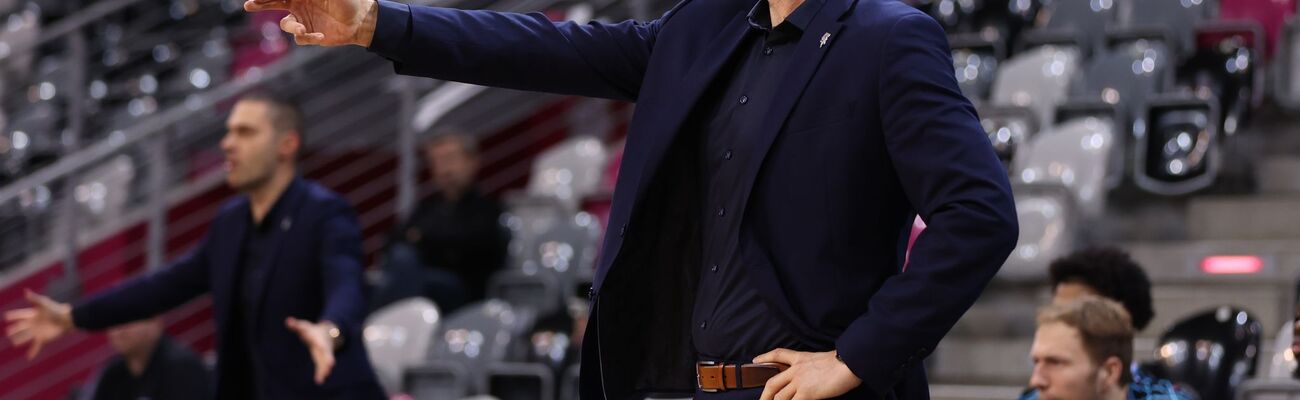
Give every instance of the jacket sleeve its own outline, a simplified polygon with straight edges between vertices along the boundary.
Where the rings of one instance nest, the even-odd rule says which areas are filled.
[[[350,342],[359,340],[367,306],[363,291],[362,240],[359,226],[350,206],[339,200],[331,205],[328,218],[318,230],[321,235],[319,260],[322,268],[322,283],[323,306],[321,320],[327,320],[336,324]]]
[[[143,274],[113,287],[100,292],[76,304],[72,311],[74,325],[81,329],[96,330],[147,318],[169,310],[209,291],[210,268],[207,255],[211,236],[210,230],[197,246],[188,253],[163,268]]]
[[[385,0],[379,0],[379,11],[370,51],[392,60],[398,73],[489,86],[634,101],[637,97],[658,31],[673,11],[656,20],[648,22],[630,21],[615,23],[592,22],[587,24],[551,21],[541,13],[522,14],[475,10],[463,10],[402,4]]]
[[[950,52],[943,29],[929,15],[913,14],[898,18],[885,39],[879,82],[880,110],[888,154],[907,198],[928,226],[915,242],[906,271],[888,278],[870,301],[868,312],[851,323],[836,341],[836,348],[852,372],[877,394],[887,393],[909,367],[921,362],[973,303],[1004,262],[1017,241],[1018,227],[1013,198],[1007,177],[981,127],[973,106],[961,93],[954,77]]]

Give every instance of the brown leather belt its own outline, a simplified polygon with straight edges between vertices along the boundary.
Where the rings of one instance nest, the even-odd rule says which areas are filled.
[[[697,373],[697,384],[700,390],[706,392],[718,392],[730,390],[758,388],[765,386],[766,382],[774,376],[787,369],[787,365],[776,363],[748,364],[728,364],[713,362],[698,362],[696,367]]]

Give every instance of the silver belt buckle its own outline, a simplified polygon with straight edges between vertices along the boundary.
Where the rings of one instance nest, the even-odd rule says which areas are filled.
[[[703,392],[709,393],[713,393],[725,391],[725,376],[722,383],[723,389],[706,389],[703,387],[699,372],[699,367],[718,366],[724,364],[716,361],[700,361],[695,364],[697,364],[696,372],[697,384],[697,388]]]

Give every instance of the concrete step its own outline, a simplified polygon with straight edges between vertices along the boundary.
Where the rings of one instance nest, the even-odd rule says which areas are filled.
[[[1025,389],[1023,386],[1011,385],[970,385],[948,384],[931,384],[930,389],[930,397],[935,400],[1005,400],[1018,398]]]
[[[1285,279],[1293,279],[1300,275],[1300,239],[1258,239],[1254,240],[1208,240],[1128,243],[1122,245],[1145,270],[1154,281],[1171,281],[1175,282],[1211,277],[1216,280],[1260,279],[1264,280]],[[1222,275],[1210,276],[1201,271],[1201,262],[1207,257],[1217,255],[1258,255],[1263,261],[1263,270],[1257,274],[1245,276]]]
[[[1032,365],[1029,354],[1033,338],[959,338],[950,336],[941,341],[927,365],[927,369],[934,383],[1026,386],[1032,371]]]
[[[1300,157],[1289,156],[1267,157],[1258,164],[1256,173],[1260,191],[1267,194],[1279,194],[1300,195]]]
[[[1153,304],[1156,314],[1146,329],[1137,333],[1139,337],[1156,338],[1177,322],[1196,314],[1212,310],[1225,305],[1236,307],[1246,310],[1264,326],[1266,337],[1271,337],[1283,323],[1291,318],[1292,288],[1291,279],[1188,279],[1180,281],[1156,281],[1152,290]],[[1029,296],[1022,293],[1012,295],[987,291],[981,300],[968,311],[950,332],[950,337],[979,338],[1031,337],[1035,328],[1035,316],[1038,309],[1050,301],[1045,282],[1039,295]]]
[[[1226,305],[1243,308],[1261,321],[1270,337],[1281,324],[1292,317],[1291,307],[1294,302],[1294,284],[1300,273],[1300,240],[1239,240],[1235,241],[1190,241],[1134,243],[1123,246],[1147,272],[1153,283],[1153,299],[1156,315],[1152,322],[1139,336],[1156,338],[1174,323],[1193,314]],[[986,338],[995,337],[1027,337],[1032,335],[1036,310],[1050,300],[1047,278],[1043,277],[1040,281],[1017,282],[1002,280],[993,281],[978,301],[953,328],[951,336]],[[1260,257],[1263,269],[1255,275],[1212,275],[1201,271],[1200,264],[1205,257],[1213,255],[1252,255]]]
[[[1215,240],[1266,239],[1300,238],[1300,196],[1268,195],[1270,196],[1211,196],[1195,198],[1189,202],[1187,218],[1188,238],[1194,240],[1202,239]]]
[[[969,399],[997,398],[988,396],[1019,390],[1027,386],[1033,366],[1029,351],[1032,345],[1032,338],[991,338],[975,339],[950,337],[942,341],[931,358],[926,361],[931,384],[945,386],[942,396],[932,396],[936,398]],[[1256,377],[1264,377],[1270,373],[1275,344],[1271,339],[1265,339],[1261,344],[1261,352],[1257,362]],[[1134,341],[1134,360],[1145,361],[1155,359],[1157,339],[1152,338],[1139,338]],[[1016,396],[1000,397],[1006,399]]]

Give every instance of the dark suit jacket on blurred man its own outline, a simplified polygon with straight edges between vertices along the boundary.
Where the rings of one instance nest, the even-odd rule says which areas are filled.
[[[383,397],[371,369],[361,337],[366,301],[362,294],[360,232],[350,206],[342,198],[311,181],[295,178],[259,226],[252,223],[247,198],[242,196],[224,205],[201,243],[188,254],[164,269],[106,290],[74,306],[73,320],[80,329],[100,329],[158,314],[206,293],[211,293],[218,335],[217,393],[223,398],[231,387],[246,385],[241,380],[254,379],[266,399]],[[350,341],[336,352],[336,364],[323,385],[314,384],[312,358],[296,333],[284,327],[286,317],[334,321]],[[258,265],[243,271],[241,248],[247,240],[260,255]]]

